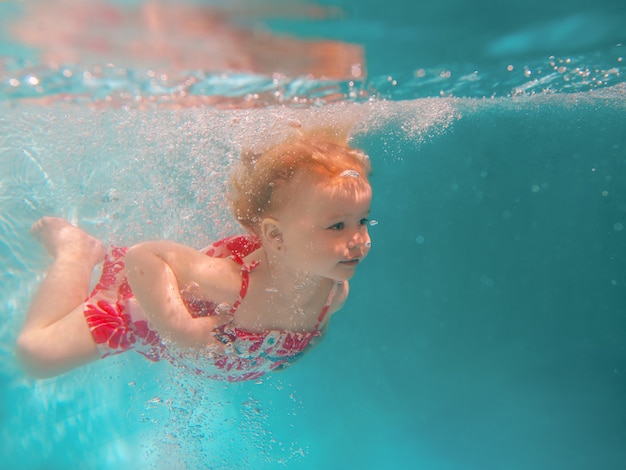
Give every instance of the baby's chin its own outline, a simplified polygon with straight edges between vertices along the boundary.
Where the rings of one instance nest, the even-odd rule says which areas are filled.
[[[352,267],[346,267],[342,266],[340,272],[337,272],[333,273],[332,280],[340,282],[343,281],[347,281],[353,278],[357,270]]]

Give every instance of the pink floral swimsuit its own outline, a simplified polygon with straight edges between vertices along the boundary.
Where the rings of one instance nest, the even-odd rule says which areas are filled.
[[[265,331],[261,333],[249,332],[236,327],[230,323],[215,329],[215,335],[224,345],[220,352],[200,350],[197,354],[202,366],[196,360],[192,366],[185,364],[185,353],[165,346],[158,333],[153,329],[134,296],[125,276],[124,258],[127,248],[113,246],[105,259],[100,280],[85,303],[85,318],[102,357],[113,355],[132,349],[153,361],[165,358],[171,362],[183,364],[197,374],[220,380],[235,381],[254,380],[269,372],[288,365],[297,356],[304,352],[313,340],[322,336],[321,326],[327,314],[338,286],[337,281],[333,284],[314,330],[309,332],[293,332],[278,330]],[[242,259],[260,247],[259,239],[243,236],[234,236],[216,242],[206,249],[205,254],[217,258],[229,257],[241,265],[242,282],[238,299],[231,307],[204,300],[200,301],[186,300],[185,304],[193,317],[212,315],[222,311],[234,314],[247,293],[250,273],[259,263],[246,264]]]

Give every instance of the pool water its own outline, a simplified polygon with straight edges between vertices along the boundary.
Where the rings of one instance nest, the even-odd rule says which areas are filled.
[[[328,1],[314,3],[249,1],[223,5],[218,2],[81,2],[0,2],[0,265],[0,450],[5,468],[212,468],[269,468],[562,469],[623,469],[626,464],[626,114],[623,56],[625,8],[621,2],[482,2],[471,5],[455,0],[432,3]],[[28,227],[44,213],[65,216],[112,244],[163,237],[199,246],[236,231],[222,195],[239,148],[281,133],[293,123],[332,123],[353,120],[354,142],[372,157],[373,167],[372,252],[351,283],[351,296],[321,344],[291,368],[253,383],[231,384],[201,381],[165,363],[152,364],[133,352],[107,359],[54,379],[34,382],[16,366],[13,348],[28,302],[50,262],[28,234]],[[194,18],[201,18],[219,32],[221,49],[204,42]]]

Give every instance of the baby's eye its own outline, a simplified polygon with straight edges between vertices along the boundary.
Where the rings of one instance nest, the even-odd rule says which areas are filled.
[[[368,225],[370,221],[369,220],[368,218],[364,218],[359,221],[360,226],[361,225]]]
[[[334,230],[342,230],[346,227],[345,226],[344,222],[339,222],[335,224],[334,224],[329,227],[329,229]]]

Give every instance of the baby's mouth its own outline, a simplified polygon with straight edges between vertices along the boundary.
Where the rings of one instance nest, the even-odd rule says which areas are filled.
[[[359,264],[360,260],[359,258],[356,258],[348,260],[340,261],[340,263],[349,266],[355,266]]]

